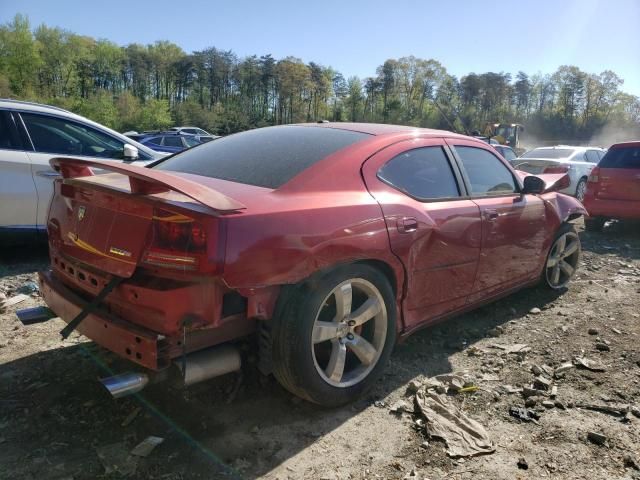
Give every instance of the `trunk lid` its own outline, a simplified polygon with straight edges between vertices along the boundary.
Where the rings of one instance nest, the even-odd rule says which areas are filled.
[[[558,167],[562,164],[566,164],[566,160],[541,159],[529,158],[519,158],[514,160],[513,160],[512,164],[516,170],[524,171],[528,173],[535,174],[539,174],[544,172],[546,168],[551,167]]]
[[[218,216],[243,210],[245,206],[215,190],[190,180],[164,172],[123,164],[113,164],[109,162],[58,158],[51,161],[51,165],[62,174],[63,178],[56,181],[48,218],[48,231],[51,244],[58,251],[102,272],[126,278],[131,277],[143,260],[151,263],[148,250],[152,242],[156,247],[153,258],[156,265],[171,258],[175,268],[185,261],[184,268],[192,268],[198,260],[200,266],[207,262],[206,252],[217,252],[216,224]],[[186,256],[191,248],[194,252],[198,246],[191,242],[172,238],[185,233],[198,236],[204,243],[196,256]],[[95,176],[91,167],[112,172]],[[173,242],[159,242],[157,237],[162,233]],[[175,245],[186,245],[175,253]]]

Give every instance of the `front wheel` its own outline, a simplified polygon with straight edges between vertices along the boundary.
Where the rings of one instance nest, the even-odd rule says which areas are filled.
[[[581,246],[579,237],[572,224],[564,223],[559,229],[554,238],[554,240],[548,254],[543,276],[544,283],[550,288],[556,290],[563,289],[569,282],[575,273],[577,269],[581,253]]]
[[[310,281],[297,287],[279,316],[275,318],[272,331],[274,375],[283,386],[294,394],[313,402],[326,406],[338,406],[354,400],[370,387],[381,374],[393,348],[396,330],[396,309],[393,291],[386,277],[378,270],[368,265],[355,264],[340,267],[318,279]]]

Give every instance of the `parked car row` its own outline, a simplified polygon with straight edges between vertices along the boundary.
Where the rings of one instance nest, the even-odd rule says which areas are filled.
[[[49,203],[53,192],[53,179],[60,175],[49,164],[50,159],[59,156],[106,160],[116,162],[133,162],[140,165],[162,158],[162,154],[121,134],[88,119],[59,108],[32,103],[12,100],[0,100],[0,239],[5,243],[20,242],[44,234]]]
[[[151,131],[139,133],[135,132],[126,132],[125,135],[151,148],[156,151],[170,153],[176,153],[181,151],[215,139],[220,137],[211,134],[201,129],[194,127],[174,127],[166,131]]]

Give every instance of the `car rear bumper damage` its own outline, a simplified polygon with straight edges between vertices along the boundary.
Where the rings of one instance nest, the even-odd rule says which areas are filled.
[[[139,365],[152,370],[160,370],[167,367],[170,363],[170,344],[165,337],[150,330],[134,325],[108,313],[100,310],[89,314],[77,327],[77,331],[101,346]],[[54,276],[52,271],[39,272],[39,278],[42,295],[48,307],[67,323],[74,319],[89,303],[75,293]]]
[[[591,217],[601,216],[604,217],[624,219],[640,219],[640,202],[636,201],[610,200],[587,197],[584,203]]]

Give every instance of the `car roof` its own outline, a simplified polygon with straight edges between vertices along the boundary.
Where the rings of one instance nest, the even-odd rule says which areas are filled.
[[[610,149],[627,148],[635,148],[640,147],[640,140],[636,141],[622,142],[611,145]]]
[[[601,147],[597,146],[582,146],[562,145],[554,145],[556,146],[537,147],[531,150],[544,150],[563,149],[586,150],[590,149],[601,150],[605,150]]]
[[[339,122],[320,122],[316,123],[301,123],[295,125],[303,126],[340,129],[364,133],[376,136],[401,133],[414,133],[418,135],[428,135],[440,137],[458,137],[467,139],[472,138],[466,136],[448,131],[409,126],[371,123]]]

